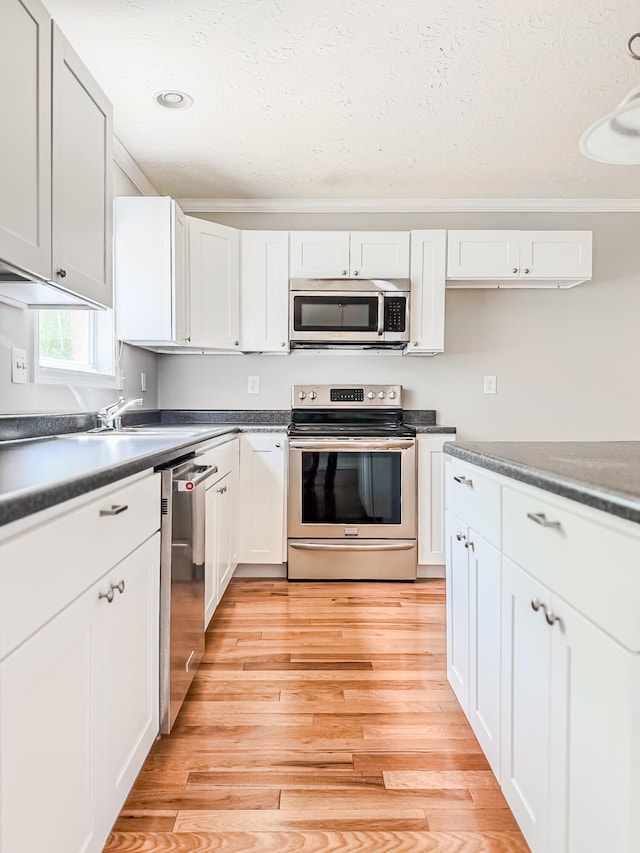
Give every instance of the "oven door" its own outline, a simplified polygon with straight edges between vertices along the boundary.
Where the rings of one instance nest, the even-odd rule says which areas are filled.
[[[378,342],[384,339],[384,293],[361,292],[343,293],[333,291],[318,291],[308,292],[292,291],[290,309],[290,340],[295,343],[325,342]]]
[[[311,537],[351,540],[364,539],[413,539],[416,535],[416,459],[414,439],[292,439],[290,443],[288,529],[289,538]]]

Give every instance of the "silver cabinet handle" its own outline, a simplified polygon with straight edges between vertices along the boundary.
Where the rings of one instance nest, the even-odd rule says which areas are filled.
[[[456,536],[457,541],[466,541],[466,536],[463,534],[457,531]]]
[[[471,540],[467,539],[465,542],[464,546],[466,549],[470,549],[475,552],[475,547],[473,542]]]
[[[527,518],[528,518],[543,527],[561,530],[563,525],[558,521],[551,521],[547,519],[545,513],[527,513]]]
[[[410,550],[415,547],[415,542],[403,542],[384,544],[362,544],[358,543],[350,544],[329,544],[319,543],[289,542],[289,547],[296,550],[323,551],[344,551],[348,552],[359,551],[397,551]]]
[[[223,494],[227,491],[227,487],[225,486],[222,487],[217,489],[217,492],[221,494]]]
[[[540,602],[541,601],[537,598],[536,598],[531,601],[531,606],[534,611],[537,612],[542,608],[545,613],[546,613],[546,606]]]
[[[468,478],[464,476],[454,476],[453,478],[456,483],[473,487],[473,480]]]
[[[56,274],[61,278],[65,278],[67,274],[67,271],[63,268],[59,268]]]
[[[113,505],[108,509],[101,509],[99,513],[100,516],[114,516],[120,514],[128,509],[128,505]]]
[[[562,622],[561,618],[555,615],[550,609],[548,611],[545,607],[545,618],[550,627],[557,623],[559,624],[559,627],[562,627]]]
[[[114,588],[115,587],[111,586],[107,593],[99,593],[98,599],[106,599],[109,604],[113,602],[114,596]]]
[[[281,443],[277,442],[276,441],[275,446],[276,448],[280,448],[281,447]]]
[[[125,582],[123,578],[118,584],[111,584],[111,590],[113,591],[117,590],[120,594],[123,594],[125,587]]]

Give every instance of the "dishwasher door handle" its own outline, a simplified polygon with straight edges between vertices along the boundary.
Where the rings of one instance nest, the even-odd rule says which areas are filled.
[[[218,472],[218,466],[212,465],[198,465],[193,468],[195,475],[188,479],[179,479],[173,481],[173,486],[176,491],[193,491],[199,485]]]

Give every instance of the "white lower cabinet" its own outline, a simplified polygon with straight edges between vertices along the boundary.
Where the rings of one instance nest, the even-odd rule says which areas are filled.
[[[533,851],[595,853],[602,850],[637,851],[640,832],[638,809],[640,798],[639,734],[637,705],[640,694],[640,657],[626,649],[508,559],[504,558],[504,598],[503,771],[502,782],[504,794]]]
[[[0,850],[4,853],[28,853],[43,849],[51,853],[89,853],[100,850],[158,731],[158,631],[159,533],[155,534],[8,656],[0,665]]]
[[[640,535],[637,525],[497,475],[488,475],[484,469],[448,459],[447,466],[447,644],[449,680],[498,779],[532,853],[599,853],[603,850],[632,853],[640,849],[640,652],[629,613],[640,605],[637,576]],[[487,526],[493,542],[485,540],[453,512],[486,519],[489,504],[494,518]],[[620,622],[612,619],[611,601],[619,600]],[[598,584],[602,590],[600,608],[595,593]],[[496,488],[498,500],[487,487],[491,480]],[[616,562],[607,564],[606,553]],[[503,554],[495,545],[502,541]]]
[[[500,778],[500,704],[501,700],[500,683],[501,660],[500,637],[501,568],[499,551],[484,538],[451,513],[446,512],[447,559],[446,563],[447,605],[447,671],[449,681],[479,741],[496,776]]]
[[[203,453],[202,461],[216,470],[208,482],[205,494],[205,628],[207,628],[237,565],[237,506],[239,450],[239,439],[234,439]]]
[[[455,440],[455,436],[444,434],[437,435],[421,434],[417,438],[418,520],[418,565],[444,565],[445,561],[444,491],[443,460],[442,448],[445,441]]]
[[[285,487],[285,474],[287,438],[285,433],[244,433],[240,439],[240,492],[238,518],[239,562],[251,564],[282,564],[286,558],[285,511],[286,496]]]

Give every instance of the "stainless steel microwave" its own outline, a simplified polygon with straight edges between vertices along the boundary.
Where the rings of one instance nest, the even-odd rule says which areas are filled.
[[[292,346],[321,346],[350,345],[402,347],[409,341],[409,319],[410,279],[290,279],[290,339]]]

